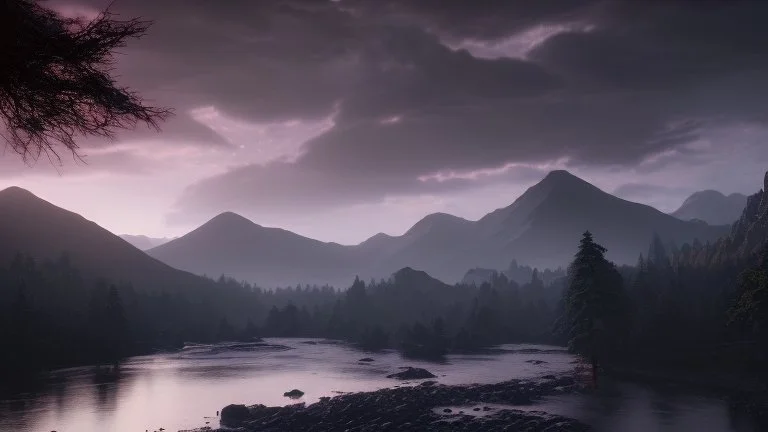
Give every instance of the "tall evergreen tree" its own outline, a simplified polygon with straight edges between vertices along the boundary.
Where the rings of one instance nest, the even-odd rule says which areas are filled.
[[[606,260],[605,255],[606,249],[594,241],[591,233],[588,231],[584,233],[574,260],[569,267],[569,284],[564,293],[564,314],[559,323],[559,327],[567,336],[569,349],[588,358],[592,364],[594,380],[596,384],[598,363],[613,355],[617,347],[619,333],[624,326],[623,322],[626,314],[622,278],[613,263]]]

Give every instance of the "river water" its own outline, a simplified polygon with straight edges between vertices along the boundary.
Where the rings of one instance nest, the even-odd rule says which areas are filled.
[[[180,352],[134,357],[122,364],[117,374],[99,375],[91,367],[55,371],[50,380],[34,388],[0,397],[0,432],[138,432],[159,430],[174,431],[204,426],[218,427],[217,411],[231,403],[282,405],[299,402],[313,403],[323,396],[333,396],[341,392],[372,390],[404,384],[385,377],[403,366],[424,367],[438,376],[437,381],[446,384],[492,383],[514,378],[530,378],[572,370],[576,360],[561,348],[537,345],[505,345],[483,354],[448,356],[444,363],[435,363],[404,359],[397,352],[363,353],[347,345],[330,341],[305,339],[269,339],[260,344],[190,345]],[[528,408],[560,414],[586,421],[598,431],[752,432],[757,430],[748,417],[729,410],[725,401],[716,396],[692,392],[672,386],[644,385],[625,382],[606,382],[596,394],[552,397]],[[306,394],[298,400],[287,399],[282,393],[298,388]],[[374,358],[373,362],[358,362],[363,357]]]

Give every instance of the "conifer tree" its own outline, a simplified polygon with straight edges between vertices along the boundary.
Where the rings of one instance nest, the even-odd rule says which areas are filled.
[[[596,384],[598,363],[615,353],[617,348],[618,334],[623,329],[626,312],[621,276],[612,263],[606,260],[605,255],[606,249],[594,241],[591,233],[587,231],[583,236],[574,260],[569,267],[569,285],[564,294],[564,314],[559,321],[559,329],[567,336],[569,349],[589,359],[593,369],[593,377]]]

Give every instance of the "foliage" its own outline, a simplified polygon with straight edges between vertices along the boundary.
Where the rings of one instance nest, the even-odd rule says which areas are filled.
[[[0,352],[0,371],[7,375],[77,364],[112,363],[126,356],[182,347],[185,342],[213,342],[223,340],[252,340],[257,337],[322,337],[348,340],[367,350],[395,348],[410,356],[434,358],[450,352],[476,350],[496,344],[517,342],[550,343],[559,341],[549,331],[556,316],[561,333],[574,351],[588,355],[596,354],[613,362],[640,362],[645,366],[716,367],[752,371],[762,366],[756,354],[766,352],[766,263],[727,262],[702,266],[682,258],[693,250],[685,244],[676,252],[654,239],[649,256],[639,258],[637,266],[617,268],[605,259],[605,250],[587,235],[582,241],[567,276],[547,285],[533,271],[531,281],[521,285],[498,272],[482,285],[446,285],[417,270],[403,269],[388,280],[366,283],[357,278],[346,291],[327,286],[298,286],[266,290],[225,277],[187,291],[148,291],[136,286],[84,279],[65,255],[53,262],[40,262],[19,254],[0,274],[0,335],[9,348]]]
[[[567,335],[569,350],[592,358],[603,358],[613,354],[618,348],[622,330],[626,328],[623,321],[627,318],[622,277],[613,264],[605,259],[606,248],[594,242],[591,232],[586,231],[583,236],[574,260],[568,270],[569,285],[564,294],[565,311],[560,323],[561,330]]]
[[[7,268],[0,270],[0,331],[0,337],[9,341],[10,350],[0,353],[0,369],[10,373],[89,363],[113,363],[126,356],[182,347],[187,342],[210,342],[226,340],[251,340],[256,337],[321,337],[346,339],[369,351],[392,347],[414,356],[438,357],[451,350],[471,350],[498,343],[548,341],[547,327],[552,318],[552,305],[560,295],[560,286],[543,287],[539,278],[521,286],[500,274],[481,286],[446,285],[434,280],[424,280],[421,272],[403,272],[392,278],[367,284],[357,278],[345,292],[326,286],[300,286],[266,290],[225,277],[210,282],[206,289],[197,288],[182,292],[147,291],[137,287],[82,278],[66,255],[53,262],[40,262],[19,254]]]
[[[0,3],[0,50],[3,54],[0,70],[0,116],[5,127],[3,137],[14,151],[26,159],[35,159],[44,154],[50,158],[58,158],[56,147],[60,145],[76,154],[78,147],[75,139],[78,135],[112,137],[115,129],[133,127],[139,123],[144,123],[154,128],[171,113],[167,110],[147,105],[137,94],[116,84],[112,75],[113,58],[115,50],[125,46],[127,39],[142,37],[150,23],[136,19],[118,20],[106,10],[92,20],[65,18],[31,0],[5,0]]]
[[[768,337],[768,302],[768,274],[764,265],[759,265],[748,269],[741,273],[739,277],[738,297],[734,305],[729,311],[730,322],[745,321],[752,324],[752,331],[760,337],[764,338]]]

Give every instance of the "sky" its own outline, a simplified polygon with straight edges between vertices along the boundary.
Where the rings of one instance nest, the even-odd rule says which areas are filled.
[[[548,1],[356,0],[115,0],[48,0],[46,5],[67,16],[92,16],[108,5],[121,18],[140,17],[154,22],[147,35],[119,51],[114,71],[119,83],[141,94],[149,103],[173,108],[175,113],[159,133],[141,128],[120,133],[113,142],[81,139],[83,162],[64,154],[61,165],[42,160],[29,167],[8,151],[0,157],[0,186],[20,185],[57,205],[76,212],[114,232],[160,237],[182,235],[222,211],[234,211],[262,225],[282,227],[316,239],[354,244],[378,232],[399,235],[428,213],[445,212],[473,220],[508,204],[552,169],[565,169],[622,198],[673,211],[691,193],[703,189],[747,193],[757,192],[768,164],[768,25],[768,1],[631,1],[565,0]]]

